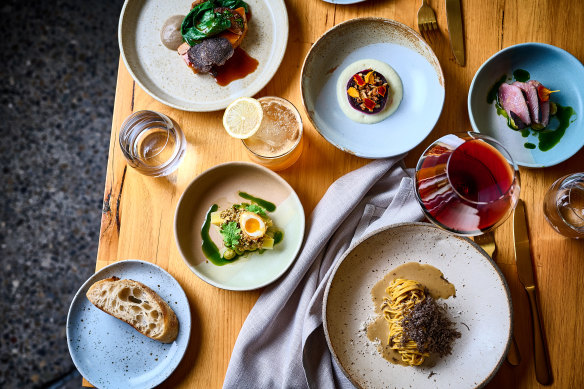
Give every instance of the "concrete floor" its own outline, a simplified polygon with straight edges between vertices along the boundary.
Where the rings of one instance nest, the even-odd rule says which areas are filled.
[[[0,144],[0,388],[81,387],[81,381],[68,352],[65,330],[66,317],[71,300],[80,286],[94,271],[100,224],[104,184],[119,54],[117,39],[117,23],[123,2],[119,0],[103,0],[91,2],[68,0],[53,1],[3,0],[0,6],[0,129],[2,136]]]

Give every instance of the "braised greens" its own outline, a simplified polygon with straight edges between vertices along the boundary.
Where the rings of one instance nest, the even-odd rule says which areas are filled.
[[[187,14],[182,23],[181,28],[181,33],[185,41],[191,46],[198,44],[205,38],[216,35],[231,27],[231,13],[224,11],[214,11],[218,8],[226,8],[235,9],[243,7],[246,13],[249,12],[249,7],[243,0],[209,0],[196,6]]]

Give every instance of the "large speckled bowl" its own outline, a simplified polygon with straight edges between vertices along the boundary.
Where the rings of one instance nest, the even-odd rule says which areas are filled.
[[[326,338],[332,354],[349,379],[359,388],[399,388],[438,387],[474,388],[484,386],[495,374],[503,361],[509,346],[512,324],[512,309],[509,291],[505,279],[490,257],[469,239],[455,236],[434,226],[424,223],[404,223],[376,231],[357,242],[338,263],[326,289],[323,307],[323,319]],[[363,328],[375,315],[371,294],[371,288],[395,267],[409,262],[417,262],[431,265],[441,270],[445,278],[456,287],[456,297],[447,299],[448,313],[462,336],[455,341],[451,355],[438,359],[434,366],[408,367],[391,363],[382,358],[373,344],[369,341]]]
[[[529,167],[548,167],[562,162],[574,155],[584,146],[584,121],[581,117],[584,113],[584,94],[581,89],[584,82],[584,67],[578,59],[563,49],[543,43],[525,43],[508,47],[496,53],[479,68],[474,77],[468,93],[468,110],[472,128],[476,131],[490,136],[501,142],[511,154],[518,165]],[[503,76],[507,76],[507,83],[514,81],[513,72],[519,69],[529,72],[531,79],[540,81],[547,88],[560,91],[550,96],[550,100],[562,105],[572,107],[576,114],[570,119],[570,123],[559,143],[547,151],[540,150],[540,133],[529,131],[523,134],[508,127],[506,118],[497,114],[497,110],[494,102],[488,103],[487,94]],[[550,128],[557,128],[557,121],[553,117],[550,121]],[[525,148],[526,142],[538,146],[534,149]]]
[[[160,41],[160,30],[164,22],[170,17],[176,15],[186,15],[191,7],[192,0],[126,0],[120,16],[118,35],[120,49],[123,60],[134,80],[149,94],[154,98],[169,106],[186,111],[214,111],[226,108],[236,98],[255,95],[268,83],[280,65],[286,48],[288,36],[288,20],[287,11],[283,0],[246,0],[250,7],[253,16],[250,20],[248,32],[241,46],[249,55],[259,61],[258,68],[252,73],[223,87],[218,85],[210,74],[195,74],[175,51],[167,49]]]
[[[431,48],[414,30],[398,22],[382,18],[369,17],[349,20],[330,29],[313,45],[304,62],[301,78],[301,89],[303,104],[312,123],[324,138],[339,149],[366,158],[380,158],[394,156],[407,152],[419,144],[432,130],[441,114],[445,96],[444,77],[438,60]],[[343,112],[338,104],[336,87],[339,76],[348,65],[362,59],[375,59],[386,63],[394,69],[401,79],[403,90],[403,99],[395,112],[384,120],[375,124],[363,124],[352,121]]]
[[[301,202],[291,186],[277,174],[259,165],[246,162],[230,162],[215,166],[198,175],[185,190],[178,203],[175,215],[175,223],[174,227],[175,237],[179,250],[187,266],[199,277],[206,282],[217,287],[230,290],[250,290],[262,287],[278,279],[293,263],[300,249],[304,237],[305,217]],[[266,250],[262,253],[256,252],[249,253],[230,263],[220,266],[215,265],[207,259],[202,251],[202,243],[201,230],[208,210],[216,203],[221,211],[236,203],[250,202],[237,195],[241,191],[276,204],[276,211],[268,213],[275,226],[284,231],[283,241],[274,246],[274,250]],[[217,227],[211,224],[210,237],[219,249],[223,247],[222,238]]]

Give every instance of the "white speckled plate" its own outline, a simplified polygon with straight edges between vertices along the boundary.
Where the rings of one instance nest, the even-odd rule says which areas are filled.
[[[185,190],[177,205],[174,230],[177,244],[184,261],[195,274],[206,282],[217,287],[230,290],[250,290],[262,287],[278,279],[293,263],[303,242],[305,223],[305,217],[302,205],[297,195],[291,186],[277,174],[259,165],[246,162],[229,162],[210,168],[195,178]],[[269,213],[274,225],[284,232],[283,240],[275,246],[273,250],[266,250],[262,253],[252,252],[230,263],[218,267],[207,259],[201,249],[202,244],[201,231],[207,213],[213,204],[217,204],[221,210],[230,207],[233,203],[250,202],[237,194],[242,191],[275,204],[277,209]],[[223,246],[221,237],[216,226],[210,225],[210,237],[219,249]]]
[[[508,287],[501,273],[488,255],[469,239],[455,236],[427,223],[404,223],[377,231],[363,238],[345,254],[336,267],[325,292],[323,316],[326,337],[331,352],[349,379],[357,386],[363,388],[389,387],[398,388],[439,387],[475,388],[483,386],[494,376],[504,359],[509,346],[512,324],[512,308]],[[446,279],[456,287],[456,297],[445,300],[451,318],[462,336],[455,341],[452,354],[437,360],[435,366],[408,367],[392,364],[381,357],[362,329],[364,322],[375,316],[370,289],[391,270],[407,262],[417,262],[431,265],[442,271]]]
[[[440,116],[445,98],[444,76],[437,57],[420,35],[412,29],[398,22],[389,19],[369,17],[348,20],[330,29],[313,45],[304,62],[301,79],[301,90],[303,103],[309,118],[315,127],[324,138],[339,149],[361,157],[370,158],[381,158],[394,156],[407,152],[421,143],[434,127]],[[403,88],[403,98],[395,113],[384,120],[375,124],[363,124],[352,121],[343,112],[338,104],[336,88],[338,78],[346,67],[356,61],[364,59],[375,59],[386,63],[394,69],[401,79]]]
[[[252,16],[249,22],[249,30],[241,46],[249,55],[259,61],[258,67],[254,72],[242,79],[234,81],[225,87],[219,86],[209,74],[194,74],[178,54],[162,45],[159,35],[162,25],[172,15],[185,15],[190,11],[192,0],[126,0],[121,13],[118,31],[119,46],[123,60],[134,80],[152,97],[172,107],[187,111],[214,111],[223,109],[236,98],[255,95],[268,83],[280,65],[286,48],[288,36],[288,20],[287,11],[283,0],[246,0],[250,7]]]
[[[74,297],[70,307],[67,319],[67,341],[72,360],[79,371],[93,386],[112,388],[151,388],[158,385],[171,375],[181,360],[189,342],[191,327],[191,316],[188,300],[179,283],[168,272],[153,264],[138,260],[125,260],[106,266],[87,280]],[[165,344],[142,335],[129,325],[98,309],[86,297],[86,292],[93,283],[114,276],[131,279],[144,283],[161,296],[176,313],[179,323],[178,337],[173,343]]]

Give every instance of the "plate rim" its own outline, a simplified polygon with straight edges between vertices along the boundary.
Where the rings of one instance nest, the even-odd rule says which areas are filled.
[[[179,298],[183,303],[187,313],[188,323],[178,322],[181,327],[187,334],[182,350],[179,349],[178,357],[175,359],[176,363],[171,364],[170,368],[157,377],[161,380],[152,381],[145,387],[152,388],[164,382],[175,370],[181,362],[185,354],[189,344],[191,335],[192,319],[192,315],[188,298],[179,282],[167,271],[161,267],[153,263],[137,259],[125,259],[110,264],[97,271],[86,280],[78,290],[71,301],[68,312],[66,322],[66,336],[69,353],[74,364],[79,372],[87,381],[91,383],[89,378],[90,374],[81,367],[76,357],[77,353],[73,351],[71,336],[72,327],[71,318],[73,307],[77,304],[79,299],[85,297],[85,293],[82,292],[95,282],[100,280],[102,276],[106,271],[118,266],[129,265],[144,265],[152,268],[157,272],[161,272],[175,281],[179,288],[172,291],[179,294]]]
[[[118,45],[121,57],[127,70],[131,77],[139,86],[143,90],[150,96],[161,103],[168,106],[182,111],[191,112],[215,112],[226,108],[229,103],[212,105],[205,108],[195,108],[172,103],[159,96],[148,88],[145,85],[136,74],[128,62],[122,41],[122,27],[126,18],[126,11],[127,7],[130,2],[144,3],[144,0],[124,0],[119,19],[117,32],[118,38]],[[276,53],[270,58],[276,58],[273,68],[266,74],[265,80],[252,85],[256,86],[252,88],[248,87],[249,91],[241,96],[244,97],[252,97],[262,90],[272,79],[280,67],[286,52],[289,36],[289,21],[288,12],[284,0],[258,0],[269,6],[278,4],[283,11],[284,18],[282,21],[285,26],[282,30],[283,36],[282,43]]]
[[[467,110],[471,126],[474,131],[481,133],[474,119],[474,115],[472,115],[471,94],[476,82],[478,74],[496,57],[508,51],[522,47],[530,47],[528,46],[543,47],[555,51],[572,59],[579,63],[584,71],[584,64],[575,56],[566,50],[548,43],[536,42],[522,42],[524,43],[515,44],[499,50],[482,63],[475,73],[472,80],[467,93]],[[579,148],[569,155],[557,159],[547,163],[532,163],[519,161],[514,158],[517,165],[529,168],[544,168],[554,166],[564,162],[579,152],[584,146],[584,140]],[[485,135],[493,136],[490,133]]]
[[[355,386],[361,388],[361,385],[353,380],[339,360],[337,355],[331,342],[327,324],[327,306],[329,293],[332,282],[341,264],[352,252],[357,247],[362,243],[373,236],[388,230],[406,227],[424,227],[429,228],[443,232],[451,237],[459,239],[469,244],[487,259],[487,261],[495,271],[504,287],[508,300],[510,324],[505,349],[493,370],[476,388],[482,388],[496,375],[504,361],[509,350],[513,331],[514,321],[513,306],[509,286],[503,274],[492,258],[477,244],[467,237],[452,234],[434,225],[423,222],[402,222],[380,227],[366,234],[358,239],[348,248],[335,265],[327,282],[323,298],[323,304],[321,312],[325,337],[328,348],[337,365],[341,370],[347,379]]]
[[[344,21],[332,27],[321,35],[310,48],[304,59],[301,69],[300,81],[299,85],[302,105],[307,116],[310,122],[320,136],[324,138],[329,144],[342,151],[358,157],[369,159],[377,159],[393,157],[407,153],[420,144],[430,135],[438,122],[442,114],[446,97],[446,81],[442,67],[439,60],[431,46],[427,43],[419,33],[409,26],[396,20],[382,17],[368,16],[364,17],[355,18]],[[364,155],[364,154],[352,151],[341,145],[335,143],[323,134],[315,122],[306,104],[305,93],[305,79],[304,75],[308,59],[312,56],[316,46],[328,35],[333,33],[338,29],[346,25],[356,23],[362,23],[364,22],[381,22],[402,27],[415,35],[418,39],[434,56],[438,65],[439,75],[444,91],[444,95],[439,113],[434,123],[417,145],[408,150],[389,155],[379,156]]]
[[[220,289],[235,291],[250,291],[262,288],[278,280],[296,262],[303,244],[306,231],[306,218],[303,205],[293,187],[284,179],[281,176],[265,167],[254,163],[242,161],[229,161],[210,167],[193,178],[185,188],[178,201],[175,211],[173,223],[173,230],[176,246],[185,265],[198,277],[205,282]],[[286,266],[279,273],[268,280],[262,283],[252,287],[228,287],[202,274],[193,266],[188,262],[181,247],[178,242],[177,223],[179,208],[185,194],[196,182],[201,177],[214,171],[233,165],[237,165],[256,168],[271,176],[288,188],[299,206],[301,211],[301,231],[299,240],[294,254]]]

